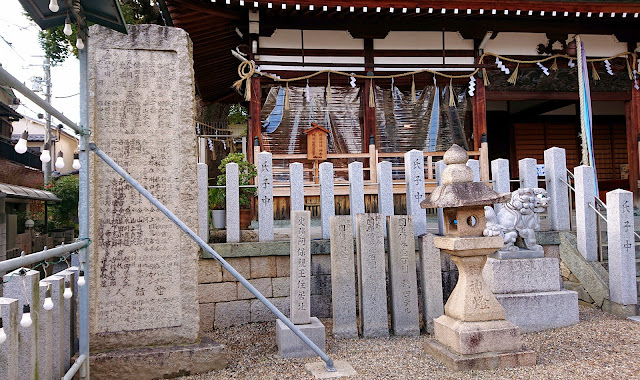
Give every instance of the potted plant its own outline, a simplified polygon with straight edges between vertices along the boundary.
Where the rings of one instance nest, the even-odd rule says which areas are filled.
[[[213,228],[217,229],[221,229],[225,228],[226,222],[225,205],[226,207],[225,193],[225,189],[219,188],[210,188],[208,192],[208,199],[209,207],[211,211],[211,216],[212,224]]]
[[[226,186],[226,165],[229,163],[237,163],[239,168],[239,186],[251,185],[253,180],[257,175],[257,171],[255,165],[246,161],[243,153],[231,153],[222,160],[218,168],[221,174],[218,175],[217,180],[217,185],[222,186]],[[250,210],[251,202],[256,192],[256,189],[251,187],[241,187],[239,193],[240,215],[240,228],[245,229],[248,227],[251,221]]]

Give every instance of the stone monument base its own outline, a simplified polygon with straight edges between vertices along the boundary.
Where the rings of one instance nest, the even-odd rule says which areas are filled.
[[[520,249],[517,251],[506,251],[500,250],[488,256],[489,258],[500,259],[525,259],[544,258],[544,250],[537,251],[525,249]]]
[[[476,354],[496,351],[496,347],[500,347],[500,351],[516,351],[521,349],[522,345],[519,328],[511,322],[504,320],[500,320],[473,322],[466,322],[455,319],[446,315],[442,315],[434,320],[434,337],[442,344],[456,352],[465,355]]]
[[[167,378],[202,373],[225,368],[228,364],[228,358],[225,352],[225,346],[207,338],[203,338],[200,343],[189,345],[172,346],[115,350],[99,353],[92,353],[90,357],[90,365],[91,377],[97,379],[128,379],[147,380],[162,378]]]
[[[495,295],[498,301],[505,310],[506,319],[519,327],[522,332],[533,332],[553,328],[569,326],[579,322],[578,297],[577,292],[561,289],[558,258],[541,258],[517,259],[502,260],[489,258],[484,268],[483,275],[486,284]]]
[[[534,332],[554,328],[570,326],[579,322],[578,299],[576,292],[567,290],[559,290],[561,291],[506,294],[496,294],[496,297],[505,310],[506,319],[519,327],[522,332]]]
[[[279,319],[276,322],[276,340],[279,355],[284,358],[301,357],[314,357],[318,355],[309,347],[288,327]],[[325,344],[325,328],[318,318],[311,316],[311,323],[302,325],[296,325],[296,327],[324,352]]]
[[[532,366],[536,364],[536,352],[522,349],[517,351],[499,352],[490,352],[468,355],[462,355],[451,350],[435,339],[428,339],[424,346],[425,352],[445,365],[449,370],[489,370],[499,368],[526,366]]]

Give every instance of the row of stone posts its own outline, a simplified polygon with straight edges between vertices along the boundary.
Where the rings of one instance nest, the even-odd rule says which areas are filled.
[[[4,297],[0,297],[0,315],[2,319],[2,326],[6,339],[0,346],[0,378],[10,380],[26,380],[62,378],[71,365],[71,358],[75,350],[75,322],[78,288],[77,281],[78,267],[71,267],[65,270],[40,280],[40,272],[27,269],[17,269],[3,277],[3,293]],[[44,302],[49,303],[49,297],[52,304],[50,311],[45,309]],[[31,319],[31,324],[25,323],[27,311]]]

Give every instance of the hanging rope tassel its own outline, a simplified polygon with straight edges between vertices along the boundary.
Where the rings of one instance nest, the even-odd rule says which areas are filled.
[[[630,80],[633,80],[634,78],[633,72],[631,68],[631,66],[629,60],[625,58],[626,65],[628,74]]]
[[[596,64],[592,63],[592,77],[594,81],[599,81],[601,79],[595,67],[595,65]]]
[[[558,71],[559,69],[557,62],[557,59],[554,58],[554,61],[550,68],[550,69],[554,71]]]
[[[326,91],[327,93],[326,98],[327,96],[327,102],[330,102],[332,98],[331,93],[331,89],[330,74],[328,74],[328,79]]]
[[[255,72],[255,62],[251,61],[243,61],[238,67],[238,74],[240,79],[233,83],[233,87],[236,91],[240,92],[243,82],[245,82],[245,100],[250,102],[251,98],[251,78]]]
[[[483,81],[485,86],[489,86],[490,84],[489,78],[488,78],[486,69],[484,68],[482,69],[482,73]]]
[[[373,80],[370,80],[369,99],[369,106],[370,108],[374,108],[375,106],[375,95],[373,83]]]
[[[510,77],[509,76],[508,82],[512,84],[513,85],[515,85],[517,81],[517,77],[519,69],[519,63],[518,63],[515,69]]]
[[[412,79],[411,94],[411,99],[414,104],[416,101],[416,92],[415,83],[415,79],[414,75],[412,75]]]
[[[452,107],[456,107],[455,96],[453,89],[452,79],[450,79],[449,92],[449,106]]]
[[[290,108],[290,104],[289,99],[290,101],[289,83],[287,81],[286,85],[285,100],[284,108],[285,110],[289,110]]]

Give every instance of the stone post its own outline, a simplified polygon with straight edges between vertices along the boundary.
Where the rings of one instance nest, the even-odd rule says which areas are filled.
[[[382,214],[358,214],[357,219],[357,229],[356,238],[358,274],[358,291],[360,311],[360,324],[362,336],[366,338],[373,337],[388,336],[386,279],[385,268],[385,255]]]
[[[385,218],[388,216],[394,215],[393,190],[392,163],[388,161],[382,161],[377,166],[378,197],[378,212]],[[386,224],[384,224],[384,233],[386,237]]]
[[[257,178],[258,192],[258,210],[259,226],[258,230],[259,236],[259,241],[271,241],[274,239],[273,228],[273,183],[272,154],[269,152],[259,152],[257,160],[257,168],[258,174]]]
[[[364,197],[363,163],[355,161],[348,165],[349,185],[349,192],[350,212],[353,222],[353,228],[354,234],[356,227],[356,215],[365,212]]]
[[[0,316],[2,319],[4,331],[7,337],[6,341],[0,345],[0,378],[10,380],[18,380],[19,352],[19,342],[18,338],[19,318],[21,314],[18,310],[18,300],[10,298],[6,298],[0,297]]]
[[[228,163],[225,167],[226,177],[226,181],[225,185],[226,189],[225,193],[226,203],[226,210],[225,214],[226,220],[226,225],[227,243],[240,242],[240,226],[239,222],[240,216],[239,195],[239,165],[236,163]]]
[[[53,352],[55,349],[53,343],[53,316],[54,310],[45,310],[43,306],[46,299],[47,291],[49,284],[43,281],[39,281],[39,295],[41,302],[38,304],[37,311],[39,313],[37,329],[37,354],[38,378],[48,379],[61,377],[56,373],[53,377]],[[68,340],[67,347],[69,347]]]
[[[472,169],[473,173],[473,181],[476,182],[480,182],[480,169],[479,160],[473,159],[469,159],[466,165]]]
[[[491,162],[491,168],[493,184],[493,190],[499,193],[510,193],[511,191],[510,183],[509,162],[507,159],[496,159]],[[503,205],[501,204],[495,204],[494,208],[497,213]]]
[[[446,165],[443,160],[439,160],[441,161],[436,162],[435,167],[436,181],[436,185],[439,186],[441,185],[441,180],[442,172],[446,169]],[[437,208],[438,230],[438,234],[443,236],[445,232],[443,208]]]
[[[535,188],[539,187],[538,185],[537,164],[537,160],[533,158],[525,158],[518,161],[519,168],[520,188]]]
[[[77,295],[77,272],[70,268],[58,273],[58,275],[63,276],[65,283],[65,292],[67,287],[71,289],[72,293],[72,298],[67,298],[63,297],[63,308],[61,311],[61,319],[63,328],[61,337],[62,341],[61,344],[62,358],[67,361],[71,356],[71,347],[70,343],[72,334],[71,329],[76,327],[71,325],[72,316],[71,315],[74,310],[72,306],[75,302]],[[67,362],[62,363],[65,370],[69,368]]]
[[[574,169],[575,183],[575,194],[577,237],[578,250],[587,261],[598,261],[597,242],[596,214],[591,206],[595,206],[595,178],[592,166],[579,166]],[[553,204],[553,197],[550,202]]]
[[[331,238],[330,242],[331,258],[331,272],[333,323],[333,334],[335,338],[353,338],[358,336],[356,313],[355,282],[353,227],[350,216],[345,215],[331,217]]]
[[[405,215],[387,216],[388,230],[389,258],[389,278],[391,297],[391,305],[392,327],[394,335],[419,335],[419,320],[416,267],[415,256],[415,241],[413,233],[412,217]]]
[[[625,190],[618,189],[607,193],[606,197],[608,222],[607,226],[608,248],[609,278],[610,300],[621,305],[637,305],[636,263],[633,204],[633,193]]]
[[[304,167],[302,163],[291,163],[289,167],[290,181],[290,205],[291,211],[304,211],[304,173],[303,171]]]
[[[434,334],[433,320],[444,314],[443,294],[440,249],[435,247],[433,241],[434,235],[429,233],[419,237],[419,246],[422,299],[423,324],[426,332],[430,334]]]
[[[426,210],[421,208],[420,204],[425,198],[424,169],[424,159],[423,152],[414,149],[404,154],[406,190],[406,195],[407,215],[413,216],[415,236],[419,236],[426,233]]]
[[[333,168],[333,164],[329,162],[324,162],[319,165],[320,196],[320,208],[322,232],[322,239],[330,239],[330,218],[335,215],[334,191]]]
[[[290,300],[291,304],[290,313],[290,319],[295,324],[306,324],[310,323],[310,276],[311,260],[310,237],[310,211],[292,211],[291,216],[290,265],[290,278],[291,282],[290,291]]]
[[[208,202],[208,166],[203,163],[197,163],[197,170],[198,194],[198,236],[206,242],[208,242],[209,237],[209,216],[210,214]]]
[[[325,329],[321,322],[315,317],[310,316],[311,307],[310,302],[311,253],[310,224],[310,211],[291,211],[290,246],[290,320],[310,339],[321,349],[324,350],[325,338]],[[283,357],[307,357],[317,355],[281,321],[276,320],[276,341],[279,353]]]
[[[557,231],[570,230],[570,225],[568,190],[567,186],[564,181],[567,179],[566,164],[566,153],[564,148],[553,147],[544,151],[545,179],[549,198],[551,199],[548,211],[550,222],[550,229]]]
[[[22,319],[25,304],[30,305],[30,315],[33,322],[29,327],[18,326],[19,357],[18,374],[18,379],[33,380],[38,379],[37,362],[37,330],[40,307],[39,284],[39,272],[27,269],[25,275],[20,275],[20,269],[16,269],[15,271],[8,273],[3,277],[4,283],[4,296],[10,298],[18,299],[18,323]]]
[[[53,352],[52,369],[53,375],[58,378],[62,378],[66,370],[64,365],[68,365],[69,359],[64,357],[63,345],[69,345],[64,340],[64,313],[65,307],[63,295],[65,287],[65,281],[63,276],[58,274],[46,277],[43,281],[51,285],[51,294],[54,307],[50,312],[52,313],[52,324],[53,328],[52,341]]]

